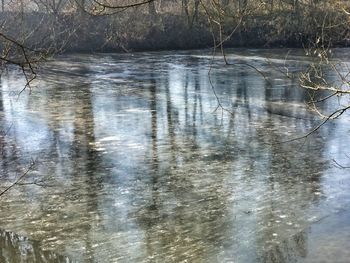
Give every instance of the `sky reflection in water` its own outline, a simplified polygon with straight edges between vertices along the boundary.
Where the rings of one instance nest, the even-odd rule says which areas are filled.
[[[1,79],[0,130],[9,130],[7,136],[1,138],[1,153],[0,168],[3,187],[13,181],[27,168],[31,158],[37,158],[36,166],[22,183],[12,190],[0,202],[0,227],[41,242],[39,249],[53,251],[81,262],[202,262],[289,262],[321,259],[333,251],[344,251],[338,235],[333,239],[335,250],[315,252],[314,242],[307,242],[326,230],[316,225],[325,222],[329,225],[346,216],[350,208],[349,171],[333,167],[332,158],[345,165],[350,165],[347,155],[349,149],[348,116],[325,126],[308,140],[291,143],[278,143],[305,133],[318,123],[318,118],[307,111],[303,102],[308,98],[304,91],[296,87],[297,80],[285,78],[271,67],[270,62],[283,66],[285,55],[284,50],[255,50],[241,51],[233,50],[227,57],[233,61],[248,61],[265,72],[271,80],[272,85],[250,68],[242,65],[225,67],[220,57],[214,61],[211,79],[221,102],[232,114],[217,109],[217,102],[208,78],[210,54],[203,56],[203,52],[174,52],[64,56],[44,66],[42,79],[36,85],[31,95],[23,93],[18,101],[16,94],[23,86],[23,81],[17,74],[10,74]],[[287,62],[291,70],[305,66],[307,59],[296,50]],[[311,232],[308,227],[317,223]],[[324,110],[333,105],[324,104]]]

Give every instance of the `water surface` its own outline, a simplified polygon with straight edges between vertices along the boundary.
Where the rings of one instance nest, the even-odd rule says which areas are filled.
[[[1,189],[5,189],[29,167],[31,160],[35,160],[35,165],[22,182],[0,198],[0,227],[40,243],[40,251],[69,257],[72,261],[87,262],[311,262],[317,253],[320,258],[346,260],[347,244],[339,240],[349,240],[337,227],[349,228],[348,217],[341,219],[350,212],[350,180],[349,169],[339,169],[333,160],[344,166],[349,166],[349,116],[345,115],[337,121],[326,125],[305,140],[288,143],[281,142],[303,135],[319,123],[319,117],[307,109],[305,102],[309,98],[307,92],[298,87],[296,78],[288,78],[276,69],[288,67],[290,73],[306,67],[311,60],[300,50],[293,50],[286,59],[286,50],[232,50],[228,52],[228,61],[242,64],[225,66],[220,56],[211,61],[211,53],[205,51],[122,54],[68,55],[57,58],[42,67],[40,79],[34,84],[31,94],[27,91],[18,98],[17,94],[23,87],[23,79],[19,72],[10,72],[2,77],[0,95],[0,130],[7,134],[0,137],[0,159]],[[318,248],[319,238],[329,225],[334,225],[335,231],[329,231],[328,250]],[[8,262],[23,262],[9,252],[5,257]],[[334,102],[319,105],[323,111],[333,110]],[[252,68],[242,63],[249,63],[263,72],[267,80]],[[337,78],[331,71],[325,75],[330,80]],[[28,252],[22,252],[22,258],[28,258]]]

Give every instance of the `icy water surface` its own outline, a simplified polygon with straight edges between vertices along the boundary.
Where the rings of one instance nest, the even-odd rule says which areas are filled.
[[[345,262],[349,259],[350,181],[349,169],[339,169],[333,160],[344,166],[350,166],[349,115],[344,116],[336,122],[328,124],[307,139],[289,143],[280,143],[306,133],[319,123],[319,118],[307,110],[304,102],[308,97],[307,93],[298,87],[296,78],[287,78],[277,70],[276,66],[291,72],[307,66],[309,58],[302,55],[303,51],[292,51],[286,60],[286,50],[233,50],[228,52],[228,60],[242,64],[225,67],[221,58],[214,59],[209,80],[208,72],[211,62],[211,53],[206,51],[123,54],[69,55],[60,57],[43,67],[30,95],[24,91],[18,99],[17,93],[23,88],[23,79],[19,73],[11,72],[2,76],[0,93],[0,154],[1,191],[7,187],[27,170],[33,158],[36,164],[20,183],[0,198],[0,241],[1,247],[0,262],[123,262],[322,262]],[[268,77],[268,82],[251,67],[242,65],[246,62],[252,64]],[[325,110],[331,109],[330,102],[319,106]],[[225,110],[218,108],[216,94]],[[330,71],[325,77],[331,79],[335,76]]]

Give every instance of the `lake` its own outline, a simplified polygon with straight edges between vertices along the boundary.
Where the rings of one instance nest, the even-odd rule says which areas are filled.
[[[123,54],[72,54],[60,56],[41,66],[38,79],[33,83],[31,93],[28,88],[18,96],[25,83],[21,73],[14,70],[4,73],[1,79],[0,100],[0,171],[2,191],[28,170],[33,159],[35,164],[18,184],[0,198],[0,262],[292,262],[348,262],[350,238],[350,170],[339,166],[350,166],[349,114],[326,124],[309,137],[291,142],[284,142],[305,135],[322,121],[320,117],[308,109],[305,103],[310,95],[298,85],[298,78],[286,76],[283,72],[294,73],[306,68],[312,60],[301,50],[272,49],[268,50],[233,49],[227,51],[227,58],[233,65],[226,66],[221,56],[212,57],[211,50]],[[329,112],[337,105],[337,101],[327,101],[319,105],[320,109]],[[336,81],[336,72],[324,72],[328,81]],[[350,50],[338,50],[339,58],[349,58]]]

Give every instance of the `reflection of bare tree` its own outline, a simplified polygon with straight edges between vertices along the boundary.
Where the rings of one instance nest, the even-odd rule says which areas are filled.
[[[63,212],[72,217],[58,222],[54,219],[39,219],[50,223],[55,222],[54,229],[44,229],[44,236],[59,229],[61,233],[53,233],[64,240],[72,239],[67,245],[77,242],[87,250],[84,254],[86,261],[98,260],[99,253],[111,252],[106,258],[131,257],[130,261],[142,259],[161,262],[182,261],[225,262],[216,258],[223,254],[225,259],[236,261],[235,256],[259,254],[267,263],[305,255],[307,235],[302,232],[283,243],[284,235],[295,234],[294,223],[305,226],[309,207],[320,200],[320,170],[325,169],[322,162],[323,142],[317,140],[314,146],[306,143],[307,151],[296,154],[290,144],[272,144],[283,139],[292,127],[304,128],[313,121],[267,113],[275,97],[293,96],[293,94],[267,89],[264,102],[263,79],[256,80],[244,71],[238,71],[232,86],[224,82],[217,90],[222,97],[227,96],[234,114],[227,116],[212,112],[213,98],[208,95],[207,74],[201,72],[197,64],[190,64],[194,71],[179,72],[176,68],[176,90],[171,82],[172,72],[160,76],[153,72],[153,67],[165,69],[151,63],[146,73],[135,74],[135,79],[140,80],[150,89],[127,88],[124,95],[110,90],[99,93],[101,87],[70,87],[71,101],[67,110],[62,108],[68,103],[63,91],[58,88],[49,93],[48,106],[51,110],[43,111],[49,127],[50,153],[54,175],[60,176],[74,195],[57,197],[57,201],[49,201],[54,208],[55,217],[62,215],[63,208],[58,208],[62,201],[72,206]],[[71,127],[68,136],[61,133],[62,126]],[[39,210],[45,215],[49,209],[45,202]],[[217,82],[224,78],[214,72],[213,79]],[[49,200],[50,191],[44,191],[43,196]],[[272,242],[280,242],[281,246],[271,246]],[[255,105],[253,99],[259,100],[261,104]],[[104,170],[111,167],[115,170],[109,172]],[[247,262],[239,258],[236,262]],[[105,150],[108,154],[98,153]]]
[[[13,233],[0,230],[0,248],[1,246],[0,255],[0,262],[35,262],[40,263],[49,262],[56,263],[71,262],[68,258],[54,253],[49,251],[43,251],[40,247],[39,243],[34,241],[29,240],[26,238]]]
[[[190,176],[190,171],[184,168],[183,173],[188,176],[182,178],[180,183],[172,166],[163,167],[163,169],[157,173],[158,179],[155,185],[150,186],[152,190],[152,198],[147,205],[140,207],[137,213],[137,221],[145,233],[145,241],[147,249],[147,253],[149,257],[159,261],[166,262],[173,258],[187,260],[194,260],[203,261],[216,254],[214,251],[219,249],[221,241],[225,233],[225,225],[222,220],[226,213],[225,200],[224,196],[206,193],[198,194],[199,188],[191,182],[194,178],[185,178]],[[221,192],[220,186],[212,192]]]
[[[188,151],[200,158],[200,149],[193,148],[191,144],[185,145],[181,144],[182,136],[188,139],[197,136],[196,117],[203,115],[203,108],[201,104],[199,76],[196,76],[193,101],[198,106],[186,105],[189,101],[188,97],[184,96],[185,108],[193,107],[191,111],[187,111],[187,116],[194,122],[183,120],[186,127],[182,127],[186,134],[176,134],[175,127],[180,124],[177,111],[174,105],[168,82],[164,82],[165,104],[157,103],[157,86],[162,84],[152,80],[150,91],[151,95],[150,109],[151,113],[152,144],[153,153],[152,157],[149,191],[145,190],[140,198],[148,200],[146,204],[140,207],[136,216],[138,223],[145,233],[145,241],[148,255],[152,260],[166,262],[174,258],[178,260],[190,260],[203,261],[218,253],[213,252],[219,249],[226,226],[222,219],[226,215],[227,211],[225,195],[222,190],[223,183],[217,180],[211,184],[212,192],[202,191],[201,187],[208,187],[207,181],[201,186],[199,182],[201,179],[197,172],[198,168],[196,163],[188,156]],[[157,123],[160,119],[153,113],[155,108],[166,113],[165,120],[168,126],[164,138],[157,136],[158,130]],[[157,143],[162,147],[156,147]],[[151,191],[149,196],[146,194]],[[197,137],[192,139],[196,141]],[[186,90],[185,82],[184,88]]]
[[[230,94],[230,98],[232,95],[233,99],[231,109],[231,115],[229,121],[228,129],[229,133],[227,134],[231,135],[236,132],[237,127],[235,127],[235,124],[239,123],[239,125],[245,124],[249,130],[248,136],[251,137],[251,129],[249,124],[251,120],[251,109],[248,97],[248,87],[246,81],[247,76],[245,72],[239,71],[236,75],[237,80],[238,78],[238,83],[232,87],[233,92],[235,89],[236,93],[234,94]]]
[[[307,254],[307,247],[306,249],[307,242],[307,232],[303,231],[286,240],[275,246],[264,254],[261,259],[261,262],[268,263],[283,263],[296,262],[298,258],[304,258]]]
[[[196,126],[197,116],[197,107],[198,109],[198,113],[200,118],[200,122],[203,123],[203,111],[202,98],[201,91],[199,70],[197,68],[197,72],[195,72],[193,77],[194,79],[194,97],[193,116],[193,124],[194,128]]]
[[[0,75],[0,114],[3,114],[4,109],[3,104],[2,88],[2,79]]]
[[[152,143],[152,151],[154,163],[157,166],[153,167],[157,170],[158,161],[157,144],[157,131],[158,127],[157,120],[157,101],[156,84],[153,76],[151,76],[151,84],[150,91],[151,95],[150,102],[151,122],[151,129],[152,135],[151,133]]]
[[[100,167],[102,161],[93,146],[95,145],[95,139],[94,118],[92,101],[93,97],[89,86],[87,86],[82,94],[76,101],[76,108],[74,123],[74,136],[73,141],[74,143],[72,148],[71,157],[75,161],[73,162],[72,179],[76,187],[84,187],[83,191],[80,191],[81,195],[80,197],[86,201],[86,210],[81,212],[88,218],[99,212],[98,206],[99,194],[102,185],[102,181]],[[94,255],[93,241],[91,239],[92,229],[93,225],[89,222],[93,220],[93,218],[87,222],[83,223],[82,227],[86,236],[84,239],[86,246],[86,258],[91,262],[95,262]]]
[[[201,72],[200,64],[198,60],[193,60],[190,65],[195,68],[194,70],[185,72],[185,77],[183,86],[185,87],[185,91],[184,102],[186,112],[186,119],[185,128],[188,132],[186,134],[186,140],[191,141],[190,145],[195,151],[199,146],[198,138],[201,125],[203,125],[205,119],[205,115],[203,103],[203,98],[205,90],[202,86],[203,72]],[[192,112],[189,112],[189,109],[192,109]],[[194,94],[190,97],[189,94]]]
[[[67,98],[62,94],[65,94],[65,88],[58,87],[53,84],[54,88],[50,89],[47,93],[47,102],[37,105],[39,102],[34,99],[31,103],[30,107],[43,107],[42,115],[46,119],[51,132],[51,143],[47,149],[49,161],[39,165],[44,167],[43,171],[47,173],[47,169],[52,169],[54,174],[53,179],[60,185],[64,185],[64,189],[55,189],[55,191],[59,190],[65,197],[61,200],[71,205],[77,200],[83,205],[77,205],[77,211],[61,211],[56,200],[49,198],[53,193],[48,189],[42,193],[50,205],[46,203],[42,203],[40,209],[42,214],[47,214],[50,206],[54,205],[56,215],[78,213],[80,218],[85,218],[76,222],[71,234],[75,237],[70,242],[83,241],[86,252],[84,259],[88,262],[94,262],[94,243],[93,230],[95,216],[99,216],[99,203],[101,188],[104,180],[109,179],[101,175],[106,173],[101,168],[103,161],[98,153],[96,149],[95,136],[95,123],[93,99],[93,94],[89,85],[79,86],[75,86],[74,83],[66,88],[71,90],[69,104],[66,102]],[[66,127],[70,125],[72,126],[71,137],[68,142],[61,127]],[[61,228],[66,229],[71,227],[70,223],[64,222],[57,222],[57,229]],[[50,165],[54,159],[55,167]],[[62,107],[52,107],[52,105],[59,105]],[[50,233],[52,229],[44,229]],[[87,71],[83,67],[81,71]],[[59,237],[62,233],[56,233]]]
[[[198,101],[199,99],[200,108],[199,112],[201,121],[202,121],[203,113],[201,97],[199,81],[200,79],[198,69],[195,74],[194,79],[195,84],[191,86],[191,76],[189,71],[185,71],[184,88],[184,98],[185,120],[185,127],[191,130],[191,135],[186,138],[187,140],[191,140],[191,145],[194,150],[198,147],[197,138],[197,127],[196,123],[197,119],[197,109]],[[193,86],[195,86],[193,93],[195,98],[191,99],[189,95]],[[190,113],[189,111],[192,105],[193,108],[192,113],[192,123],[190,123]]]
[[[188,118],[189,112],[188,114],[189,104],[189,96],[188,92],[189,86],[189,75],[187,71],[185,73],[184,93],[184,102],[185,118],[185,123],[187,127],[188,122]]]
[[[248,74],[244,71],[240,72],[236,75],[238,82],[236,89],[235,101],[232,104],[232,113],[236,113],[234,109],[240,110],[241,109],[245,109],[247,113],[248,120],[252,119],[251,118],[251,113],[250,106],[248,98],[248,90],[246,81],[247,75]]]
[[[22,167],[24,164],[23,160],[21,160],[21,153],[18,147],[17,140],[17,136],[11,136],[17,133],[15,124],[6,122],[4,104],[3,99],[4,101],[2,81],[2,77],[0,77],[0,158],[0,166],[1,176],[0,174],[1,179],[7,179],[14,180],[17,173],[22,174],[20,167]]]
[[[171,97],[169,83],[167,79],[164,84],[165,85],[166,105],[166,113],[167,119],[168,135],[172,153],[175,153],[176,149],[176,138],[175,127],[178,122],[178,112],[172,105],[172,99]],[[175,156],[173,155],[172,157],[175,162]]]
[[[304,230],[294,235],[292,239],[287,239],[278,245],[273,246],[263,243],[267,240],[273,240],[275,235],[282,233],[286,223],[291,224],[304,225],[308,224],[307,219],[304,215],[304,209],[319,201],[321,191],[319,170],[325,170],[325,164],[321,162],[322,158],[324,144],[319,140],[317,150],[313,145],[305,144],[305,151],[299,151],[297,155],[290,144],[286,143],[275,143],[283,140],[283,125],[304,126],[308,125],[309,120],[305,119],[286,118],[280,122],[276,116],[268,115],[267,119],[263,122],[261,127],[257,130],[258,134],[256,138],[259,143],[265,147],[269,146],[269,153],[268,162],[266,165],[267,174],[265,199],[266,197],[265,209],[261,213],[260,219],[263,225],[268,226],[265,231],[262,231],[258,239],[262,247],[268,251],[262,255],[264,262],[289,262],[294,261],[299,257],[305,257],[307,253],[306,241],[307,235]],[[267,85],[266,90],[265,99],[267,104],[274,99],[273,95]]]

